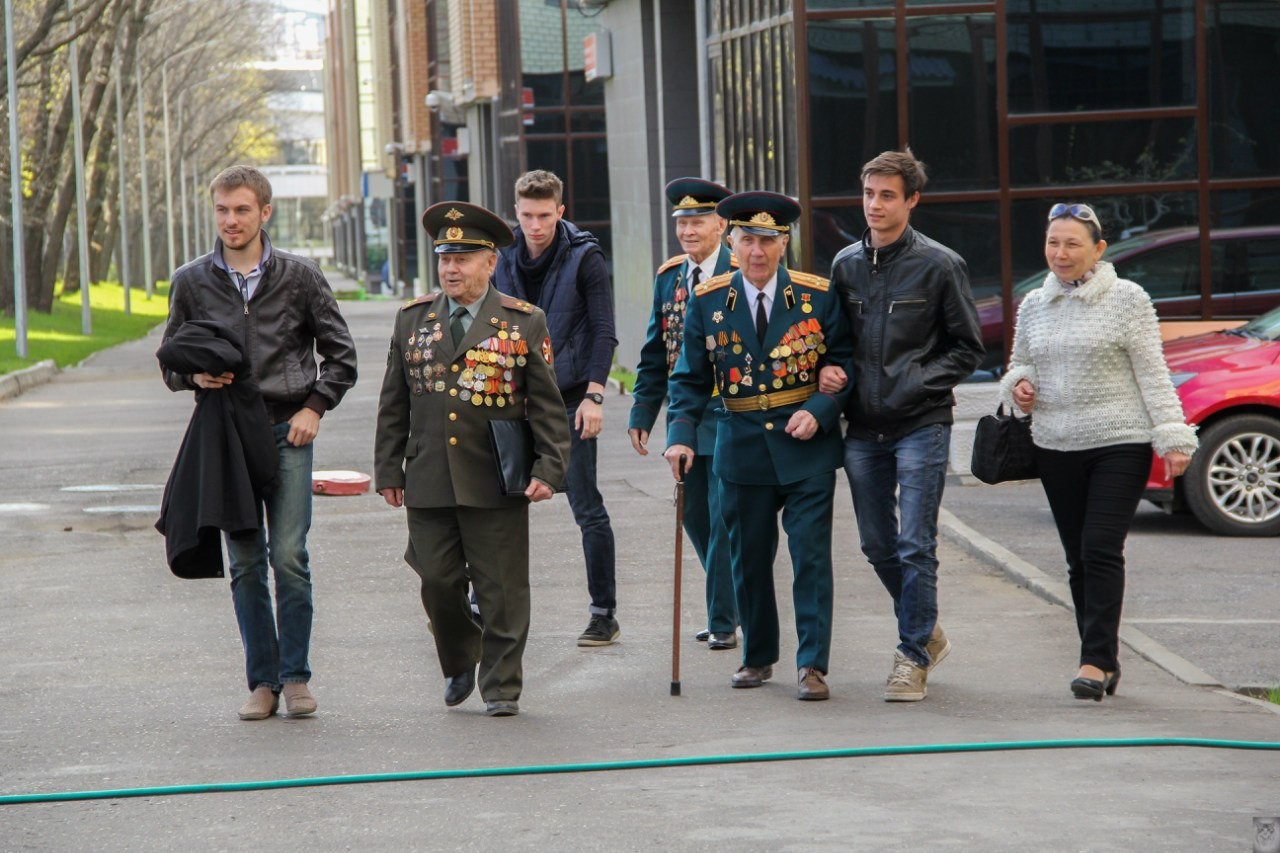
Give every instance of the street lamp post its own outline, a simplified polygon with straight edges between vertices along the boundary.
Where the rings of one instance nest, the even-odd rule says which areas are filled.
[[[142,88],[142,75],[135,76],[140,156],[141,202],[145,291],[148,300],[152,297],[154,289],[154,280],[152,263],[150,217],[149,212],[150,207],[145,124],[145,113]]]
[[[75,164],[75,175],[78,227],[78,245],[81,298],[82,334],[87,336],[92,334],[92,326],[90,306],[87,215],[85,189],[83,131],[81,116],[78,53],[78,39],[74,38],[69,43],[73,116],[73,129]],[[74,0],[68,0],[68,11],[71,15],[71,30],[75,30]]]
[[[27,358],[26,296],[25,258],[21,158],[21,143],[18,124],[18,96],[14,28],[13,0],[4,0],[6,61],[10,147],[10,170],[12,213],[12,236],[16,356],[21,359]]]
[[[119,274],[123,292],[123,303],[125,315],[131,314],[131,297],[129,280],[128,226],[126,196],[124,126],[121,74],[122,68],[117,56],[115,73],[116,125],[119,190],[119,225],[120,237]]]

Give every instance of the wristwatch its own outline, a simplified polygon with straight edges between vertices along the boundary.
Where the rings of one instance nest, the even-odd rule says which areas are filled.
[[[603,394],[596,392],[588,392],[584,394],[584,399],[589,400],[598,405],[603,405],[604,399]]]

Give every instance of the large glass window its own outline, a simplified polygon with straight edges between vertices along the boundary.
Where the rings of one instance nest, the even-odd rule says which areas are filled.
[[[735,0],[708,0],[708,48],[713,144],[711,173],[735,189],[766,189],[796,196],[798,192],[793,41],[789,0],[754,0],[750,4]]]
[[[519,0],[519,17],[522,83],[521,119],[526,168],[552,170],[565,184],[565,218],[600,237],[607,256],[611,255],[609,216],[608,158],[604,134],[606,126],[603,81],[586,82],[582,44],[585,36],[597,30],[599,23],[568,0]]]
[[[808,27],[809,101],[809,139],[812,167],[813,195],[860,195],[860,172],[862,164],[880,152],[896,147],[898,133],[896,64],[893,20],[863,20],[845,22],[813,23]]]
[[[1280,188],[1265,188],[1239,189],[1214,191],[1210,195],[1211,223],[1214,228],[1265,225],[1280,225]]]
[[[1197,163],[1195,119],[1190,117],[1169,119],[1063,123],[1010,128],[1010,176],[1015,185],[1100,183],[1139,183],[1195,179]]]
[[[1088,9],[1079,9],[1080,4],[1050,0],[1010,0],[1008,27],[1009,109],[1011,113],[1186,106],[1196,103],[1194,0],[1138,0],[1087,4]]]
[[[1280,174],[1280,109],[1277,98],[1277,59],[1280,55],[1280,5],[1272,0],[1264,2],[1239,2],[1209,4],[1206,34],[1210,67],[1209,100],[1212,121],[1210,132],[1211,173],[1215,177],[1246,177]]]
[[[908,25],[909,127],[912,146],[919,152],[927,152],[931,190],[989,188],[998,183],[996,100],[995,31],[993,15],[969,15],[910,19]]]

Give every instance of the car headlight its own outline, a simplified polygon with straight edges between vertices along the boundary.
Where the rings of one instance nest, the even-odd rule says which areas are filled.
[[[1197,376],[1199,374],[1192,372],[1174,372],[1170,377],[1175,388],[1179,387],[1183,384]]]

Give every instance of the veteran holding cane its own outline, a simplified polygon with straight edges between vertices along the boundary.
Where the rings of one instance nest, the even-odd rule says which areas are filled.
[[[683,348],[671,379],[667,458],[678,481],[684,465],[706,450],[698,445],[697,430],[714,389],[723,398],[713,456],[714,473],[721,479],[721,509],[728,524],[732,575],[743,634],[743,664],[730,678],[733,688],[755,688],[769,680],[780,653],[779,622],[774,592],[773,566],[778,544],[777,523],[780,510],[794,569],[793,597],[797,635],[797,697],[803,700],[826,700],[833,601],[831,534],[835,472],[843,460],[839,418],[850,387],[828,394],[817,391],[818,370],[830,363],[850,371],[852,348],[840,307],[825,278],[785,269],[781,263],[801,207],[788,197],[768,192],[746,192],[721,200],[716,211],[730,223],[732,245],[741,270],[711,278],[696,287],[685,317]]]
[[[426,210],[422,225],[434,239],[441,289],[410,302],[397,313],[379,404],[375,450],[376,487],[390,506],[406,508],[410,536],[405,559],[421,579],[421,598],[432,628],[445,684],[445,705],[458,706],[470,696],[478,682],[488,716],[515,716],[522,687],[522,658],[530,626],[529,502],[549,499],[564,485],[570,439],[562,398],[557,388],[545,315],[531,304],[499,293],[489,282],[497,262],[497,249],[513,243],[513,232],[497,215],[477,205],[444,201]],[[524,419],[530,423],[535,455],[529,485],[522,495],[502,495],[496,458],[489,439],[489,420]],[[467,589],[470,580],[485,618],[483,629],[472,618]]]

